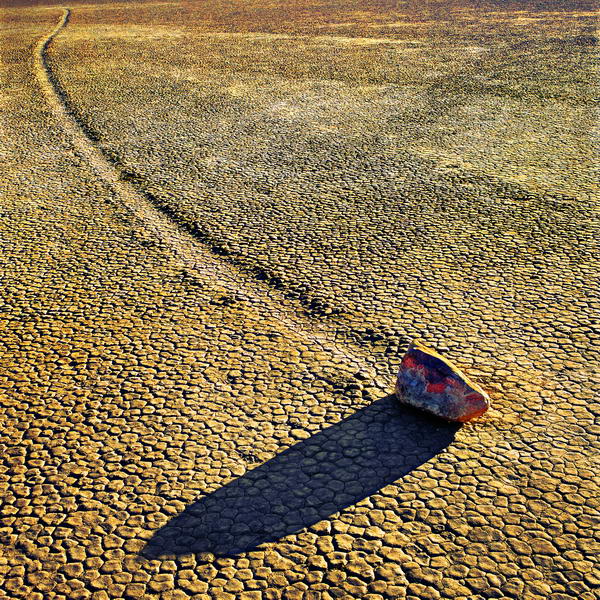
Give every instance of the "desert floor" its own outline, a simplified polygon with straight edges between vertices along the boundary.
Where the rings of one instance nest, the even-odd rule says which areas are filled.
[[[0,599],[323,600],[446,599],[595,600],[597,591],[598,457],[598,311],[597,112],[597,16],[590,1],[236,0],[48,3],[7,0],[1,10],[0,345]],[[395,372],[408,342],[415,337],[439,349],[490,392],[494,407],[483,417],[459,428],[400,406],[392,396]]]

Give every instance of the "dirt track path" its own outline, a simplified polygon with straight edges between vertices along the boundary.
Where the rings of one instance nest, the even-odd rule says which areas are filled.
[[[130,183],[124,180],[120,168],[108,160],[102,152],[86,134],[85,129],[73,115],[63,97],[60,87],[47,59],[47,52],[53,41],[68,24],[72,9],[63,8],[63,14],[56,26],[47,36],[40,39],[36,46],[34,55],[36,76],[39,84],[58,124],[66,132],[76,151],[102,180],[111,187],[124,206],[166,247],[170,248],[180,262],[194,274],[232,282],[240,288],[240,293],[250,296],[268,294],[273,305],[274,316],[284,325],[336,355],[344,357],[353,363],[368,367],[368,362],[358,348],[340,347],[335,344],[332,332],[328,332],[324,323],[303,318],[283,295],[269,288],[265,289],[256,281],[226,262],[215,260],[215,254],[202,247],[201,242],[153,205],[151,201]],[[380,387],[385,390],[386,384],[382,382]]]

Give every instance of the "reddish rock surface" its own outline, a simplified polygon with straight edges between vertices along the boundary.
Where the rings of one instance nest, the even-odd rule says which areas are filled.
[[[490,403],[489,396],[454,365],[435,351],[417,342],[413,342],[402,360],[396,383],[396,394],[400,402],[422,409],[447,420],[465,422],[481,415],[489,408]]]

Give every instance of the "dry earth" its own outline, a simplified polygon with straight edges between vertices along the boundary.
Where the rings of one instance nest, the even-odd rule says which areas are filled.
[[[8,0],[0,20],[2,157],[0,224],[0,598],[38,600],[144,598],[214,600],[447,599],[592,600],[598,597],[598,319],[597,112],[597,13],[592,2],[345,1],[71,2],[65,5]],[[482,418],[459,429],[402,408],[389,396],[401,352],[414,336],[443,351],[490,391],[495,408]]]

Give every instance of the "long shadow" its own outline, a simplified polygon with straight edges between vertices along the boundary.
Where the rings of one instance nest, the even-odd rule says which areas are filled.
[[[451,443],[458,427],[398,405],[393,396],[388,396],[358,411],[350,417],[306,439],[216,491],[193,503],[154,534],[141,553],[149,559],[161,556],[208,552],[223,556],[230,556],[249,551],[266,542],[274,541],[318,522],[376,492],[386,485],[394,482],[435,456]]]

